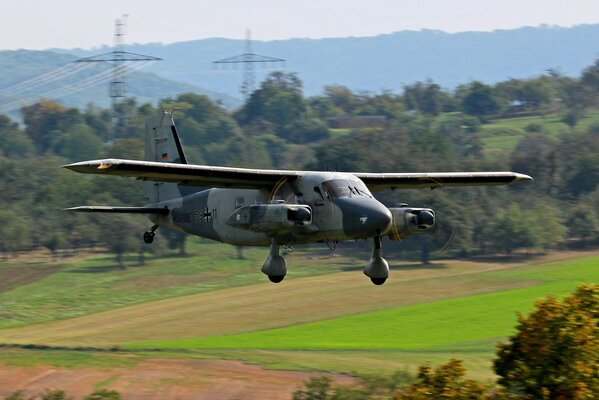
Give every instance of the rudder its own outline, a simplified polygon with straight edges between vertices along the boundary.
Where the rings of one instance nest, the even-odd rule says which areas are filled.
[[[145,133],[146,137],[145,144],[145,160],[148,161],[187,164],[187,160],[171,113],[163,111],[162,115],[146,119]],[[145,188],[146,196],[151,202],[156,203],[182,196],[176,183],[154,182],[144,182]]]

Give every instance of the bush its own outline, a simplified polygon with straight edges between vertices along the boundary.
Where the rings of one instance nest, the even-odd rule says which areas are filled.
[[[541,124],[537,123],[530,123],[524,128],[526,132],[533,133],[539,133],[543,131],[543,127]]]
[[[121,395],[117,391],[104,389],[100,389],[102,390],[98,390],[91,394],[85,397],[84,400],[120,400],[122,399]]]
[[[516,334],[510,337],[508,344],[499,344],[494,369],[500,378],[499,383],[515,393],[523,393],[532,398],[540,400],[575,399],[595,399],[599,389],[599,285],[580,287],[577,292],[561,301],[551,297],[537,302],[534,311],[527,317],[520,316]]]

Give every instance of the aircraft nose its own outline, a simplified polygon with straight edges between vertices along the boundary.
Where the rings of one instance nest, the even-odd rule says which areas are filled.
[[[367,199],[346,198],[338,199],[337,203],[341,210],[343,215],[343,229],[345,234],[353,238],[366,238],[385,233],[388,230],[392,220],[391,212],[381,203],[374,199]]]

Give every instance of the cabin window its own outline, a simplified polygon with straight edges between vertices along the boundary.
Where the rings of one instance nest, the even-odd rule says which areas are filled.
[[[314,199],[314,204],[317,206],[323,206],[325,202],[325,199],[319,187],[315,185],[314,190],[315,194]]]

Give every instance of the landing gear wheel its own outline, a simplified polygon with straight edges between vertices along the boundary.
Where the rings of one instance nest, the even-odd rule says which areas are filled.
[[[271,238],[271,245],[269,251],[269,255],[265,261],[261,269],[261,272],[268,276],[269,280],[274,283],[279,283],[283,280],[285,276],[287,271],[285,259],[279,255],[279,244],[276,238]]]
[[[150,244],[153,242],[155,235],[155,233],[150,231],[146,231],[144,234],[143,239],[145,243]]]
[[[282,282],[285,277],[285,275],[281,276],[275,276],[269,275],[268,277],[270,281],[274,283],[278,283]]]
[[[373,284],[378,286],[384,284],[387,279],[389,275],[389,269],[387,261],[382,257],[382,245],[380,236],[374,236],[374,246],[373,251],[367,265],[364,270],[363,273],[370,278]]]
[[[159,225],[155,225],[150,229],[152,230],[144,232],[143,239],[145,243],[150,244],[153,242],[155,235],[155,231],[158,229]]]
[[[375,285],[381,285],[385,283],[387,279],[388,278],[371,278],[372,283]]]

